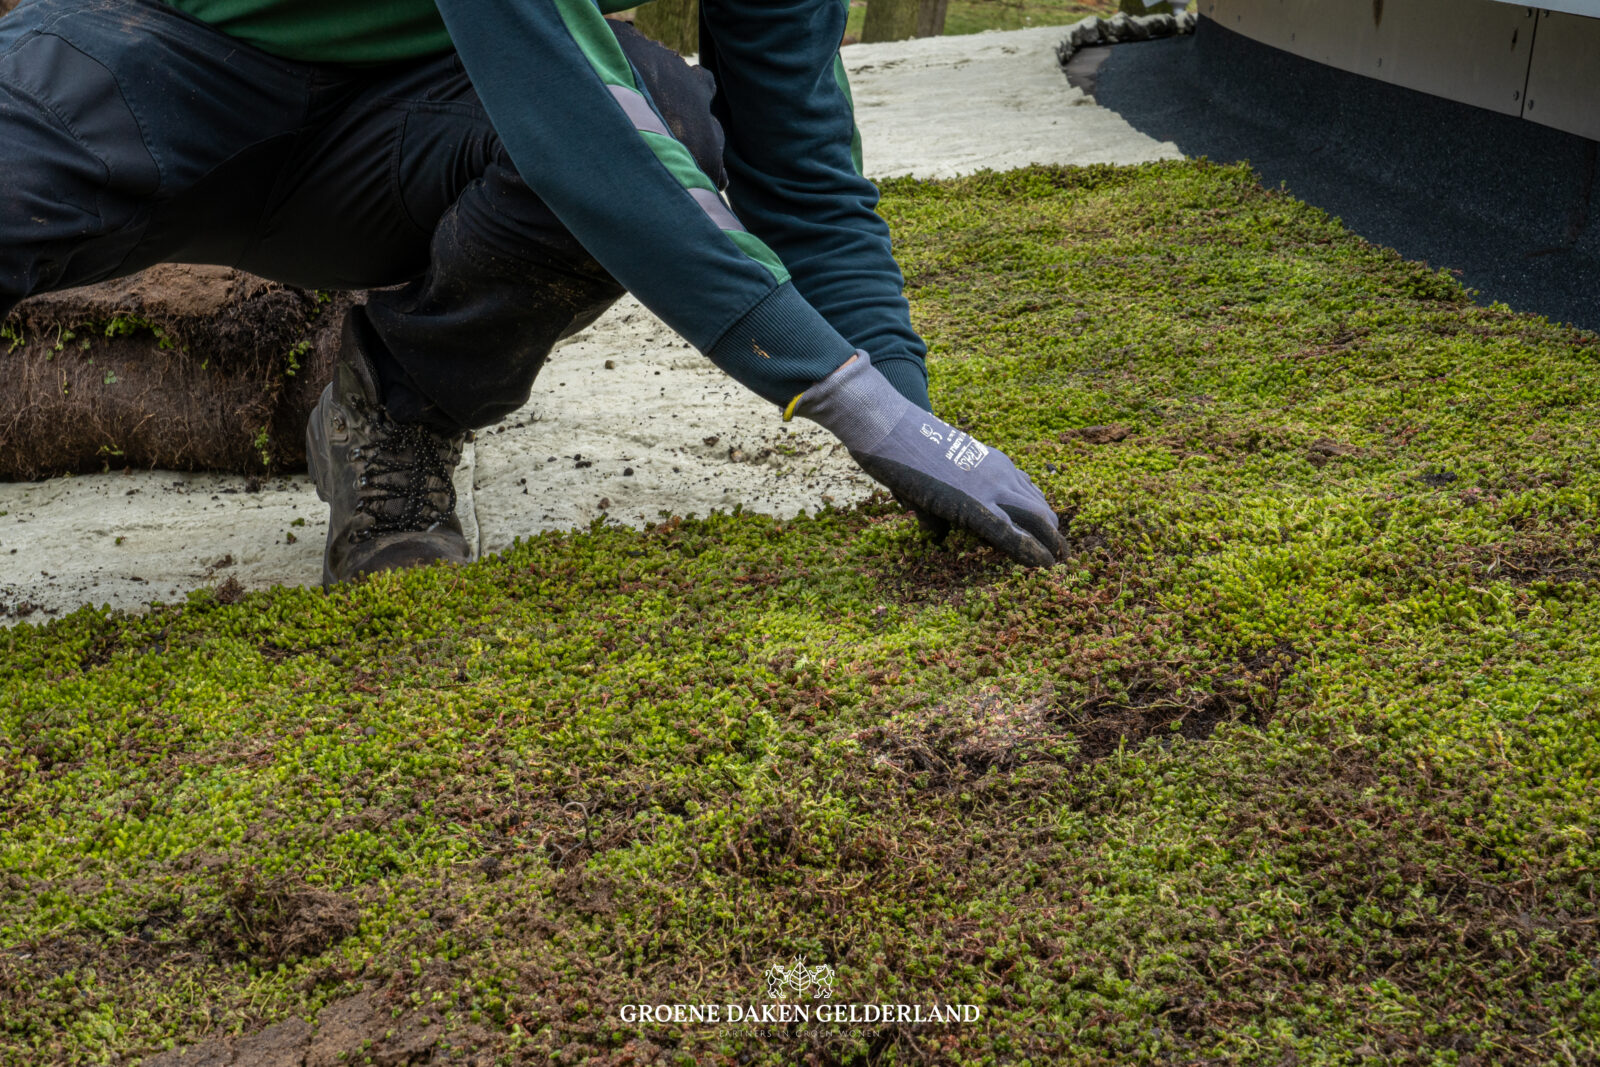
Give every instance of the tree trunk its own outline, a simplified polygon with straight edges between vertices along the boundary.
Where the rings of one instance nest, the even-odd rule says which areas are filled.
[[[862,31],[862,43],[873,43],[904,40],[916,35],[922,0],[869,0]]]
[[[916,36],[921,37],[943,36],[949,0],[922,0],[917,25]]]
[[[639,7],[635,13],[635,26],[641,33],[684,55],[698,54],[698,0],[655,0]]]

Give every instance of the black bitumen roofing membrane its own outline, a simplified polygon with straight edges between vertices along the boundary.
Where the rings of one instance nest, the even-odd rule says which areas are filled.
[[[1117,46],[1095,73],[1095,99],[1153,138],[1174,142],[1185,155],[1221,162],[1249,160],[1269,188],[1284,184],[1293,195],[1335,215],[1362,237],[1439,268],[1455,269],[1483,302],[1496,301],[1592,330],[1600,330],[1600,196],[1596,142],[1526,121],[1344,72],[1274,49],[1202,19],[1195,35]]]

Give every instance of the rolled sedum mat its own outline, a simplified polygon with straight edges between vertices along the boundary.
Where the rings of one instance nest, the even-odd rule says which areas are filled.
[[[30,298],[5,321],[0,343],[0,480],[132,467],[253,473],[304,469],[304,422],[331,373],[343,313],[360,294],[322,294],[283,286],[225,268],[167,264],[124,279]]]

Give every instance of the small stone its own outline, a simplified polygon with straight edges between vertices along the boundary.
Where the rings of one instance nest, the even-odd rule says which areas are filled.
[[[610,509],[611,503],[609,498],[603,497],[598,501],[598,507],[602,510]]]
[[[1170,13],[1157,13],[1138,19],[1139,29],[1145,36],[1139,39],[1150,39],[1171,36],[1175,34],[1177,25],[1176,20]]]
[[[1457,480],[1458,476],[1456,472],[1445,469],[1438,469],[1419,475],[1416,480],[1433,488],[1440,488]]]
[[[1090,16],[1071,26],[1069,30],[1068,38],[1073,49],[1102,44],[1102,37],[1098,19]]]
[[[604,360],[604,369],[611,370],[615,369],[616,365],[615,360],[611,359]]]
[[[625,477],[630,477],[634,475],[634,469],[631,467],[625,467],[621,475]]]

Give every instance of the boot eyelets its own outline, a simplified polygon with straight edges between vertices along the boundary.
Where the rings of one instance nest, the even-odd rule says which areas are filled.
[[[463,452],[459,439],[439,441],[439,435],[421,426],[398,423],[369,398],[353,392],[341,404],[331,389],[321,415],[325,432],[318,443],[329,467],[330,521],[335,530],[323,563],[335,582],[361,566],[363,549],[380,544],[410,545],[419,562],[443,553],[451,559],[468,556],[461,535],[445,525],[454,522],[455,497],[451,475]],[[442,550],[438,542],[442,535],[446,543]]]

